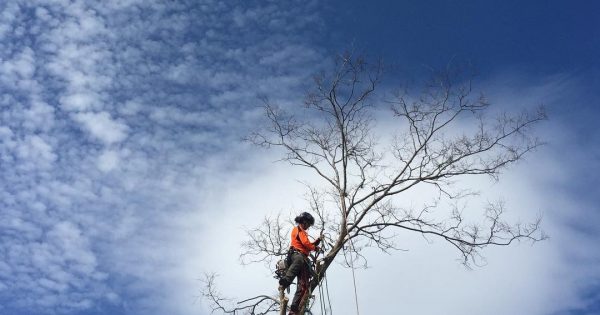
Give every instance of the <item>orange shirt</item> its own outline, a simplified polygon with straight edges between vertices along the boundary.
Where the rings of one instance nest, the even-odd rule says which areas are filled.
[[[310,251],[315,251],[316,247],[308,238],[307,232],[300,227],[301,226],[297,226],[292,230],[291,237],[291,246],[306,255],[310,254]]]

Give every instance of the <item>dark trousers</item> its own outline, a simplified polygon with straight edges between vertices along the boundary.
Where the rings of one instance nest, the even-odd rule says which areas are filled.
[[[287,283],[291,283],[296,276],[297,278],[297,288],[293,299],[290,308],[292,312],[296,312],[299,310],[299,306],[302,301],[301,300],[308,290],[309,288],[309,280],[310,272],[308,263],[305,256],[297,251],[292,254],[292,261],[290,266],[287,270],[285,276],[283,277]]]

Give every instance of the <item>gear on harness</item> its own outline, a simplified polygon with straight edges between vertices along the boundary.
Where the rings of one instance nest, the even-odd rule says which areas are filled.
[[[285,274],[287,270],[290,266],[292,261],[292,258],[293,250],[290,248],[285,258],[278,261],[277,262],[275,268],[275,273],[274,278],[279,279],[280,279],[285,276]]]
[[[274,278],[279,279],[283,277],[288,267],[288,265],[284,259],[280,259],[276,264],[275,274]]]

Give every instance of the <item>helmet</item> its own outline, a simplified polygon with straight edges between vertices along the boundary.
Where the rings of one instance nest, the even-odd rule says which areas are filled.
[[[306,223],[310,225],[314,225],[315,220],[313,216],[309,213],[308,212],[304,212],[295,218],[295,222],[298,223]]]

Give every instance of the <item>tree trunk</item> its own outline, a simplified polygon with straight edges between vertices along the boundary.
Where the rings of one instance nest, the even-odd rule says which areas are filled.
[[[280,302],[281,304],[280,315],[286,315],[287,307],[288,302],[289,300],[285,295],[284,291],[281,291],[280,294]]]

